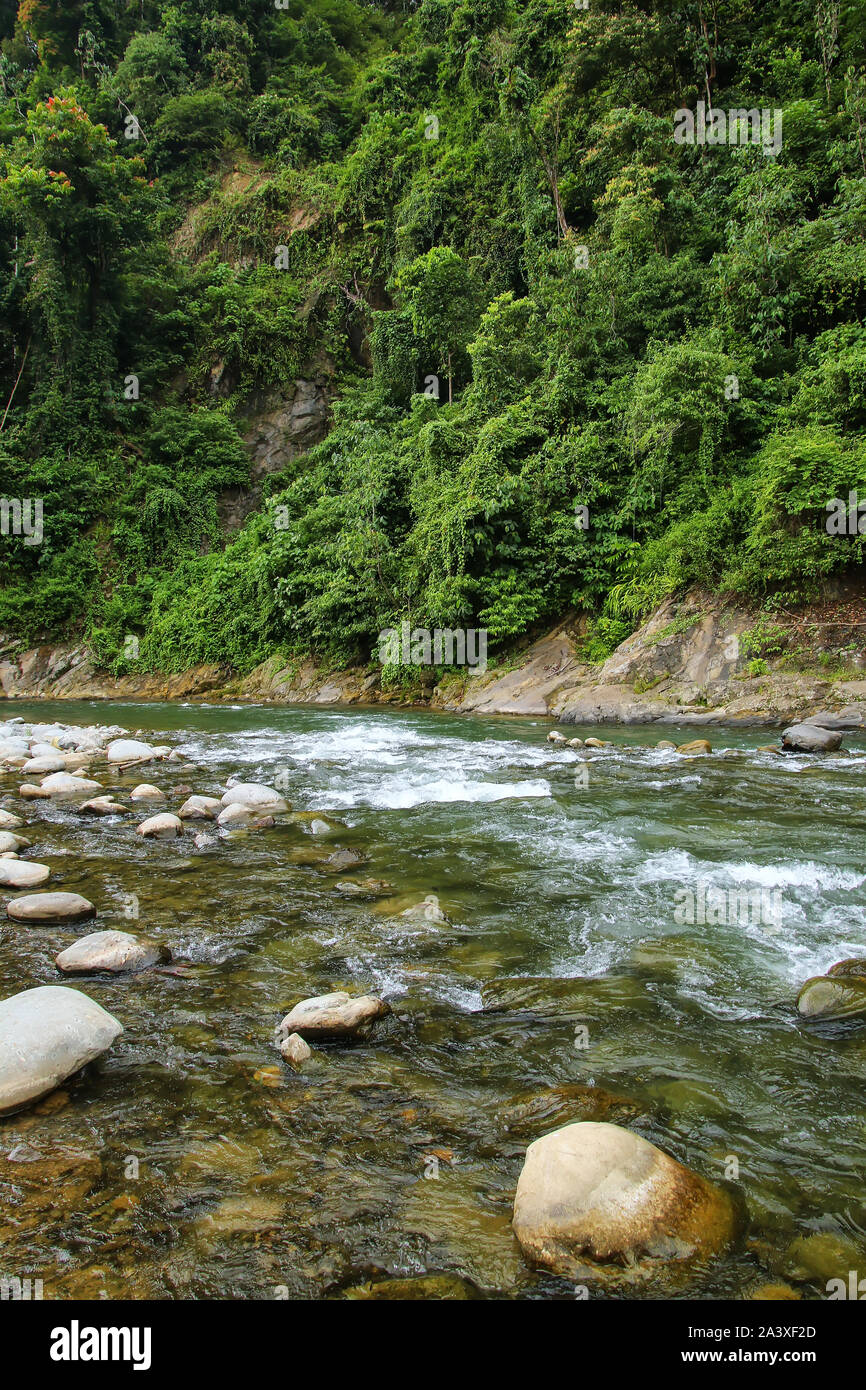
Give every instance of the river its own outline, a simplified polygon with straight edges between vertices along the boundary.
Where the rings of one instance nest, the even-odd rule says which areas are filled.
[[[0,708],[0,718],[118,725],[180,749],[185,759],[97,778],[122,795],[142,780],[157,782],[176,811],[175,785],[219,796],[230,773],[279,786],[295,812],[325,811],[339,822],[328,837],[311,835],[308,819],[226,836],[198,821],[177,842],[141,841],[133,817],[86,821],[64,803],[24,803],[14,795],[21,774],[4,776],[2,804],[26,816],[35,856],[52,866],[52,886],[82,893],[98,906],[97,927],[146,932],[172,949],[175,970],[73,981],[120,1019],[125,1031],[110,1052],[48,1105],[0,1121],[0,1150],[49,1175],[52,1195],[7,1198],[0,1213],[4,1265],[43,1279],[47,1297],[326,1298],[380,1279],[442,1273],[498,1298],[575,1297],[567,1282],[528,1268],[510,1231],[511,1203],[527,1142],[585,1112],[578,1085],[604,1088],[608,1113],[714,1181],[733,1181],[750,1219],[736,1250],[691,1281],[683,1297],[736,1298],[769,1281],[794,1278],[805,1298],[823,1296],[824,1278],[795,1271],[796,1240],[822,1232],[844,1278],[857,1255],[866,1273],[864,1182],[866,1028],[809,1028],[793,1007],[800,984],[842,958],[865,954],[866,741],[847,735],[845,753],[821,758],[756,752],[768,732],[712,730],[713,754],[690,758],[653,747],[660,738],[693,739],[696,731],[641,728],[569,730],[612,740],[613,747],[582,753],[548,744],[546,721],[456,717],[414,711],[14,701]],[[321,1048],[297,1076],[274,1050],[273,1028],[297,999],[341,988],[382,993],[394,1010],[366,1043]],[[53,956],[84,931],[2,922],[0,996],[59,979]],[[776,912],[764,921],[682,922],[682,891],[762,890]],[[323,859],[339,845],[364,852],[367,862],[349,875],[387,880],[394,892],[369,902],[343,899]],[[401,918],[398,913],[434,892],[451,923]]]

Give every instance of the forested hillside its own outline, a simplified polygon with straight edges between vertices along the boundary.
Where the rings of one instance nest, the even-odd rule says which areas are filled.
[[[380,629],[401,623],[487,628],[492,651],[576,608],[593,615],[587,655],[600,659],[662,599],[697,583],[774,607],[805,599],[863,560],[863,535],[827,534],[827,504],[866,486],[866,244],[866,5],[860,0],[657,0],[588,0],[423,0],[419,5],[357,0],[76,0],[0,3],[0,494],[43,502],[43,537],[0,536],[0,628],[27,643],[76,633],[107,667],[175,670],[216,660],[246,671],[272,653],[315,653],[341,663],[367,659]],[[332,425],[323,441],[266,476],[242,525],[226,525],[224,499],[252,486],[246,434],[258,400],[299,380],[320,382]],[[676,112],[699,109],[713,131],[712,112],[765,111],[777,142],[675,139]]]

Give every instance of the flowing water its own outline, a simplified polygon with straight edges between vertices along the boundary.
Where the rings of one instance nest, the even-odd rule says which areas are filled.
[[[171,947],[174,969],[73,981],[120,1019],[125,1032],[107,1055],[37,1109],[0,1120],[0,1153],[14,1158],[16,1183],[0,1186],[0,1271],[43,1278],[46,1297],[274,1298],[334,1296],[370,1280],[443,1272],[495,1297],[575,1297],[568,1282],[528,1269],[509,1229],[513,1192],[527,1142],[587,1111],[578,1085],[605,1088],[607,1112],[716,1182],[735,1178],[750,1218],[739,1247],[688,1285],[688,1297],[735,1298],[778,1278],[793,1280],[805,1298],[823,1297],[826,1278],[866,1264],[863,1163],[866,1140],[866,1028],[809,1028],[793,1007],[800,983],[844,957],[865,954],[866,744],[848,736],[846,753],[821,759],[756,752],[767,732],[712,730],[713,754],[690,759],[652,746],[662,737],[694,738],[694,732],[639,728],[602,732],[615,746],[582,755],[547,744],[548,723],[387,710],[14,702],[1,717],[119,725],[180,749],[185,759],[117,775],[96,764],[89,774],[122,794],[144,779],[169,791],[167,809],[178,809],[175,785],[219,796],[230,773],[280,786],[295,812],[328,812],[338,823],[328,837],[311,834],[309,817],[227,836],[198,821],[176,842],[141,841],[132,816],[85,822],[67,805],[18,799],[19,774],[2,779],[2,804],[27,818],[34,856],[52,867],[51,887],[81,892],[98,906],[97,927],[142,931]],[[394,1010],[366,1043],[317,1048],[314,1061],[296,1076],[274,1051],[273,1028],[297,999],[342,988],[383,993]],[[90,927],[31,927],[5,920],[0,928],[0,996],[59,979],[53,956]],[[763,889],[776,910],[765,921],[683,922],[682,889]],[[344,900],[324,858],[340,846],[362,851],[368,862],[347,876],[388,880],[394,891],[373,901]],[[829,1269],[798,1268],[795,1240],[819,1234]],[[397,916],[429,893],[436,893],[451,924]]]

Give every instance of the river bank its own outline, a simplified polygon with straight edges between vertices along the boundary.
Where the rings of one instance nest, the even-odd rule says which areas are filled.
[[[823,716],[835,727],[866,727],[866,622],[860,593],[842,592],[824,607],[767,618],[701,593],[665,604],[603,662],[592,666],[583,655],[587,623],[574,616],[492,664],[483,674],[419,677],[410,684],[382,686],[381,670],[371,666],[339,669],[307,659],[287,662],[273,656],[244,677],[223,665],[200,665],[178,674],[130,673],[115,677],[97,668],[83,644],[42,645],[20,653],[10,641],[0,648],[0,689],[6,699],[125,700],[417,707],[446,712],[543,717],[569,724],[643,724],[777,727]]]

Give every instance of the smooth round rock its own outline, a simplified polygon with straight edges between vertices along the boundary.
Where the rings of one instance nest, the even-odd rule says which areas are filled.
[[[816,725],[802,723],[787,728],[782,735],[782,746],[784,750],[814,753],[835,751],[839,749],[842,741],[842,731],[826,729]]]
[[[841,975],[835,977],[828,975],[815,977],[806,981],[797,996],[797,1009],[802,1016],[813,1019],[840,1020],[866,1015],[866,979]]]
[[[567,737],[557,730],[551,730],[547,736],[547,741],[553,743],[566,745],[568,741]]]
[[[256,811],[263,813],[281,813],[289,810],[289,806],[276,789],[262,784],[237,783],[229,788],[222,796],[221,801],[223,806],[239,804],[255,808]]]
[[[374,996],[351,997],[348,993],[340,991],[300,1001],[284,1018],[276,1030],[281,1037],[287,1037],[295,1032],[305,1039],[336,1039],[368,1036],[375,1022],[391,1012],[389,1004]]]
[[[616,1283],[626,1267],[630,1279],[648,1276],[670,1261],[677,1267],[718,1254],[728,1246],[736,1231],[736,1214],[729,1196],[642,1138],[618,1125],[588,1121],[562,1127],[529,1144],[514,1201],[513,1229],[528,1261],[570,1278],[591,1274]]]
[[[656,749],[672,750],[676,751],[677,746],[670,740],[660,740],[654,745]]]
[[[6,907],[7,915],[14,920],[26,922],[52,922],[82,920],[96,916],[96,907],[80,894],[65,892],[45,892],[27,895],[11,900]]]
[[[171,813],[164,812],[148,818],[137,827],[136,833],[147,838],[157,838],[164,839],[173,838],[183,833],[183,825],[179,818]]]
[[[149,801],[164,800],[166,795],[161,789],[151,784],[140,784],[131,791],[130,796],[130,800],[134,802],[141,801]]]
[[[681,754],[709,754],[712,750],[712,746],[708,740],[704,739],[696,739],[677,746],[676,751]]]
[[[31,757],[23,764],[22,771],[26,773],[42,775],[66,770],[66,760],[63,755],[55,751],[52,755]]]
[[[51,797],[59,797],[85,794],[92,791],[102,791],[102,784],[79,775],[63,772],[57,772],[42,779],[41,786],[42,793],[48,792]]]
[[[106,1051],[123,1031],[121,1024],[97,1003],[78,990],[60,986],[43,986],[21,992],[0,1002],[0,1114],[14,1110],[51,1092],[62,1082]]]
[[[105,754],[109,762],[118,763],[151,760],[157,756],[157,750],[145,742],[133,739],[116,739],[109,744]]]
[[[9,851],[17,853],[19,849],[30,846],[31,842],[27,839],[10,831],[0,831],[0,853],[9,852]]]
[[[0,861],[0,885],[13,888],[23,888],[38,887],[49,879],[51,870],[48,866],[31,861],[6,859]]]
[[[171,958],[167,949],[152,942],[140,940],[128,933],[116,930],[106,930],[92,933],[80,939],[61,952],[56,958],[57,967],[67,973],[83,973],[100,972],[119,973],[141,971]]]
[[[279,1049],[282,1056],[295,1070],[299,1070],[312,1056],[312,1051],[308,1045],[298,1033],[293,1033],[281,1040]]]
[[[0,808],[0,830],[14,830],[24,826],[24,822],[19,816]]]

